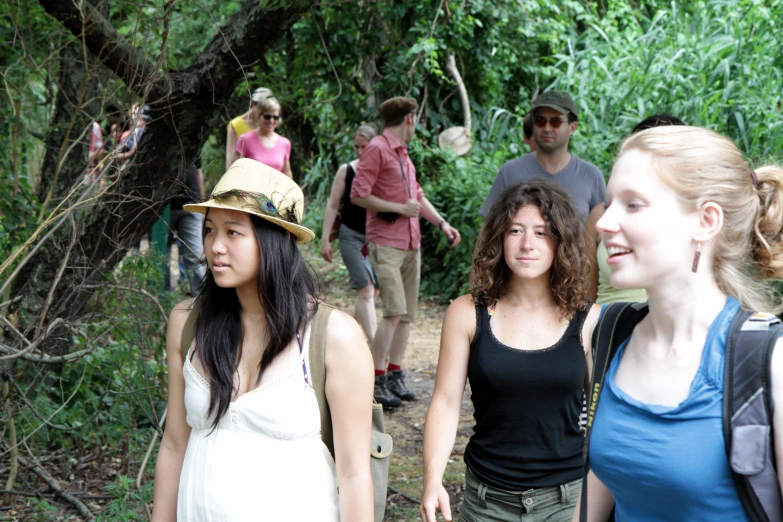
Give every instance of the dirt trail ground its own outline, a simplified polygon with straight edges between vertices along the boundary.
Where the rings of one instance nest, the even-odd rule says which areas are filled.
[[[434,386],[439,347],[441,327],[446,307],[433,300],[421,300],[417,320],[413,326],[403,366],[406,371],[406,384],[417,395],[417,401],[385,413],[386,430],[394,438],[394,449],[391,459],[389,483],[390,488],[385,520],[397,522],[419,520],[418,503],[422,495],[423,483],[422,449],[424,421]],[[349,314],[353,314],[354,294],[350,288],[348,274],[336,251],[332,265],[308,253],[308,258],[318,274],[321,286],[321,298]],[[465,466],[463,460],[463,451],[471,433],[473,408],[469,398],[470,392],[466,390],[455,446],[444,477],[444,485],[451,496],[454,515],[463,495]],[[380,302],[376,302],[379,321],[381,316]]]

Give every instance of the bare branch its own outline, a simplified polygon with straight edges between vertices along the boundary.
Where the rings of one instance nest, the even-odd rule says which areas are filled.
[[[154,98],[164,98],[171,90],[170,78],[146,59],[144,53],[135,47],[116,31],[109,21],[89,2],[84,0],[77,3],[72,0],[39,0],[40,5],[51,15],[65,26],[73,34],[83,39],[90,51],[125,82],[128,87],[141,97],[145,94],[145,87],[149,87],[149,94]]]
[[[66,491],[64,487],[60,483],[38,464],[31,462],[20,456],[19,462],[41,478],[59,496],[75,507],[83,517],[90,521],[95,520],[95,516],[86,505],[73,495]]]

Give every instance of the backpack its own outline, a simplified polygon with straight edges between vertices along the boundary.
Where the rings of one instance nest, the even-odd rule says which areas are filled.
[[[334,308],[323,303],[319,303],[315,316],[312,320],[309,343],[308,370],[318,402],[321,422],[321,438],[334,458],[334,449],[332,425],[330,411],[325,392],[326,371],[325,364],[326,333],[329,316]],[[374,402],[372,412],[371,453],[371,474],[373,483],[374,513],[374,522],[382,522],[384,517],[387,495],[388,476],[390,457],[393,447],[392,437],[385,432],[382,406]],[[183,361],[195,336],[195,325],[198,314],[198,306],[194,303],[183,327],[181,346]]]
[[[743,507],[751,522],[770,522],[783,520],[783,502],[777,477],[771,420],[773,412],[771,392],[770,363],[775,344],[783,332],[783,323],[772,314],[750,312],[740,309],[732,321],[728,332],[725,354],[723,413],[723,433],[733,480]],[[648,313],[647,303],[613,303],[606,307],[593,333],[592,346],[594,361],[591,392],[588,396],[588,418],[584,450],[585,474],[582,489],[580,522],[585,522],[587,513],[587,473],[590,469],[589,449],[592,426],[599,403],[601,390],[610,361],[620,346],[631,334],[634,328]]]

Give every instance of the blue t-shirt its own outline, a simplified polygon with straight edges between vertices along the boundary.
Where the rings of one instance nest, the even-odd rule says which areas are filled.
[[[645,404],[624,393],[615,383],[615,375],[627,343],[623,343],[610,364],[593,428],[590,449],[590,461],[594,473],[610,490],[616,502],[616,518],[617,522],[748,521],[732,480],[722,429],[722,408],[725,344],[730,323],[739,309],[738,301],[730,296],[709,328],[700,366],[692,382],[688,397],[676,407]]]

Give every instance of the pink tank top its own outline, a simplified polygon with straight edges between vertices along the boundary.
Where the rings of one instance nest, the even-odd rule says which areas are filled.
[[[291,145],[290,141],[286,138],[276,134],[277,140],[275,144],[271,149],[267,148],[262,144],[256,131],[253,130],[238,137],[236,144],[235,149],[243,158],[249,158],[260,162],[282,172],[286,161],[290,157]]]

